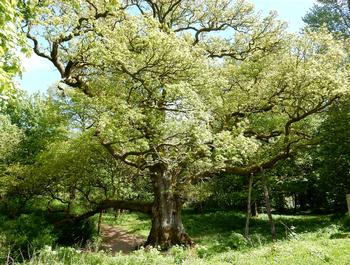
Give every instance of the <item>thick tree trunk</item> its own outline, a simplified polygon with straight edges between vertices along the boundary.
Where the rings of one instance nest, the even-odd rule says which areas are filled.
[[[181,245],[190,246],[194,243],[187,234],[182,223],[181,212],[183,203],[176,189],[176,177],[172,177],[167,171],[165,165],[159,163],[150,168],[154,193],[154,202],[152,203],[138,201],[106,200],[102,201],[93,209],[85,213],[78,216],[69,216],[66,218],[55,223],[56,225],[67,222],[76,222],[90,217],[106,209],[112,208],[117,209],[123,209],[132,210],[145,213],[151,215],[152,221],[152,225],[151,230],[145,245],[158,246],[163,249],[167,249],[174,245]]]
[[[193,245],[192,241],[185,231],[182,221],[181,215],[182,205],[181,199],[175,191],[175,184],[173,179],[170,174],[167,176],[165,166],[159,164],[151,168],[154,193],[155,198],[152,210],[152,225],[150,233],[147,240],[146,245],[158,246],[164,249],[166,249],[174,245]]]

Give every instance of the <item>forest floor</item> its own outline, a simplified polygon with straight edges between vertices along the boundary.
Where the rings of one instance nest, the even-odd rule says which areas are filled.
[[[244,238],[245,214],[231,211],[215,211],[198,214],[189,210],[184,210],[183,221],[188,233],[192,237],[196,244],[194,248],[185,248],[177,245],[165,253],[154,248],[133,250],[146,239],[151,225],[150,218],[146,215],[127,212],[116,216],[112,213],[107,213],[103,215],[100,239],[95,242],[100,246],[100,251],[83,251],[69,247],[60,247],[45,249],[23,264],[34,265],[44,264],[67,265],[79,264],[84,265],[134,265],[138,264],[153,265],[176,265],[180,264],[187,265],[230,265],[234,264],[245,265],[283,264],[290,265],[309,265],[330,264],[341,265],[350,264],[350,218],[343,214],[335,215],[273,215],[276,223],[277,240],[273,242],[270,232],[269,222],[265,213],[251,219],[251,235],[249,240]]]
[[[101,249],[114,254],[118,252],[129,253],[133,251],[145,241],[145,237],[135,234],[131,233],[123,229],[113,226],[104,223],[101,227],[101,239],[102,237]]]

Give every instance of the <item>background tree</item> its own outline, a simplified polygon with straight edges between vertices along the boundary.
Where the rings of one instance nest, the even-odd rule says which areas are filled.
[[[20,99],[23,95],[21,91],[16,87],[13,78],[21,72],[18,54],[20,49],[23,52],[27,52],[26,40],[22,34],[17,31],[21,21],[21,17],[16,12],[16,6],[17,2],[12,0],[5,0],[0,3],[0,142],[0,181],[6,183],[3,174],[9,162],[10,157],[17,151],[20,143],[23,138],[23,131],[13,121],[11,116],[14,109],[20,105]],[[0,190],[0,199],[4,193],[5,185]]]
[[[0,139],[1,142],[0,147],[0,166],[1,172],[3,172],[7,166],[7,162],[8,158],[12,155],[19,143],[22,137],[22,133],[20,129],[16,126],[12,124],[8,116],[2,115],[0,115],[0,126],[1,124]],[[2,191],[0,191],[0,194],[2,194]],[[2,186],[3,187],[6,185]]]
[[[314,162],[317,166],[320,177],[320,191],[324,193],[326,203],[326,207],[333,211],[346,210],[346,204],[345,195],[350,192],[349,171],[350,167],[349,146],[349,132],[350,110],[348,98],[346,101],[340,102],[329,109],[327,118],[321,127],[320,136],[321,143],[318,150],[317,155]]]
[[[348,105],[348,98],[340,101],[334,106],[327,110],[327,116],[320,130],[319,139],[320,143],[318,148],[312,153],[314,167],[318,175],[318,191],[323,194],[323,200],[318,201],[320,205],[327,209],[332,210],[346,209],[345,199],[345,194],[349,192],[350,188],[348,181],[348,169],[350,165],[346,157],[348,152],[346,151],[347,141],[347,132],[349,128]],[[341,37],[347,44],[349,40],[350,20],[350,1],[318,1],[317,5],[314,6],[305,17],[304,20],[309,26],[315,30],[319,30],[322,25],[326,25],[329,30],[337,37]]]
[[[3,193],[2,202],[13,208],[8,210],[12,215],[24,208],[27,201],[33,198],[33,188],[37,183],[30,183],[30,177],[25,173],[31,170],[34,166],[37,156],[48,149],[51,142],[67,137],[67,119],[64,114],[58,111],[58,107],[51,99],[38,96],[27,96],[23,93],[22,97],[8,103],[2,114],[6,121],[4,129],[1,130],[1,135],[7,136],[2,145],[10,145],[10,148],[2,160],[3,164],[3,168],[0,179]],[[7,134],[6,125],[13,129]]]
[[[346,0],[318,0],[314,6],[303,19],[306,24],[310,27],[317,30],[318,29],[325,25],[329,31],[339,36],[348,37],[350,33],[350,2]]]

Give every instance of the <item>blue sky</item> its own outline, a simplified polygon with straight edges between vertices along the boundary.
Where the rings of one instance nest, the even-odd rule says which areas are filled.
[[[38,91],[43,92],[60,79],[60,75],[48,60],[39,57],[34,55],[30,58],[23,58],[22,60],[25,70],[20,81],[19,82],[24,89],[30,93],[33,93]],[[289,31],[294,32],[298,32],[303,25],[302,18],[313,5],[317,1],[313,0],[250,0],[250,2],[254,3],[257,10],[261,10],[265,15],[271,10],[277,10],[280,19],[288,22],[289,26]]]
[[[300,28],[304,25],[302,19],[308,11],[316,2],[316,0],[248,0],[253,3],[254,3],[257,10],[261,10],[265,13],[267,13],[271,10],[276,10],[278,13],[280,19],[288,22],[289,26],[289,30],[292,32],[298,32]]]

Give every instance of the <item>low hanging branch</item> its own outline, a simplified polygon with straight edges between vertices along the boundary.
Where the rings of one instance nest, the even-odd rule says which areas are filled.
[[[197,180],[209,179],[214,176],[218,174],[224,173],[228,173],[243,176],[247,176],[256,175],[262,172],[263,170],[273,168],[278,162],[286,159],[291,156],[295,152],[291,149],[291,145],[299,141],[297,140],[290,143],[282,150],[278,153],[262,163],[244,167],[245,166],[227,166],[223,168],[216,168],[206,171],[200,173],[195,176],[194,180],[199,181]]]
[[[262,163],[249,166],[242,167],[238,166],[230,166],[209,172],[204,172],[201,176],[213,175],[219,172],[224,173],[229,173],[244,176],[250,176],[251,174],[255,175],[262,172],[263,170],[272,168],[280,161],[284,160],[293,154],[297,148],[296,146],[293,146],[305,138],[305,135],[302,135],[297,139],[293,141],[289,141],[290,136],[292,128],[292,125],[300,121],[313,114],[322,112],[341,97],[339,95],[335,95],[327,101],[322,101],[315,105],[314,107],[307,111],[294,117],[291,117],[286,123],[284,127],[284,132],[280,131],[274,131],[269,134],[265,135],[257,135],[253,132],[247,131],[246,136],[252,135],[256,137],[257,139],[265,141],[271,138],[279,136],[284,134],[286,143],[285,148],[278,153]],[[292,150],[292,146],[295,147],[296,147]]]
[[[94,209],[87,212],[83,214],[76,216],[68,216],[68,218],[66,218],[57,222],[56,225],[68,222],[78,222],[86,219],[104,210],[110,209],[111,208],[127,210],[131,210],[143,213],[150,214],[151,214],[152,210],[153,203],[137,201],[121,200],[104,200],[99,203]]]

